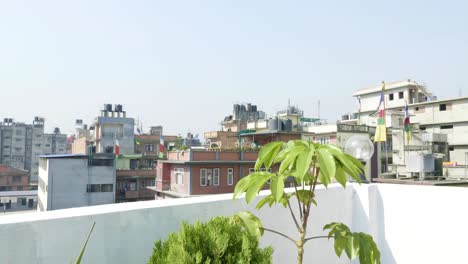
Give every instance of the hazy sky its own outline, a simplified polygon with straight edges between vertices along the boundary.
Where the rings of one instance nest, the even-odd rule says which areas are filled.
[[[468,1],[328,1],[280,1],[226,0],[198,1],[194,0],[138,1],[62,1],[0,1],[0,117],[12,117],[19,121],[30,122],[36,114],[45,117],[48,131],[55,126],[61,127],[63,132],[71,132],[75,119],[80,118],[89,123],[98,113],[104,103],[123,103],[129,115],[142,120],[145,127],[161,124],[167,133],[199,133],[220,128],[219,122],[232,111],[232,103],[251,101],[270,114],[287,105],[288,98],[305,110],[308,117],[317,115],[317,100],[321,100],[321,116],[333,123],[342,113],[356,110],[356,101],[350,96],[355,90],[388,81],[410,78],[426,85],[440,98],[457,96],[461,92],[468,97]]]

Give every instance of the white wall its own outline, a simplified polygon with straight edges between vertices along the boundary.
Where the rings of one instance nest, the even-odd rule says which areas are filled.
[[[287,209],[280,206],[257,211],[245,205],[245,201],[232,201],[232,194],[214,196],[118,204],[71,209],[39,213],[5,216],[0,218],[0,254],[3,263],[69,263],[73,256],[78,254],[92,223],[97,222],[82,263],[145,263],[152,252],[153,242],[157,239],[166,237],[168,233],[179,229],[181,221],[207,220],[216,215],[230,215],[240,210],[250,209],[263,220],[265,227],[280,229],[293,236],[297,236]],[[371,232],[377,242],[382,253],[382,263],[464,263],[468,258],[468,252],[465,248],[468,231],[463,226],[468,220],[468,212],[461,207],[468,198],[468,193],[464,188],[444,187],[384,185],[352,185],[344,191],[341,187],[333,187],[327,190],[320,187],[317,192],[318,207],[313,210],[310,222],[310,235],[323,235],[322,226],[331,221],[344,221],[355,231]],[[314,240],[306,245],[305,263],[349,263],[346,257],[338,260],[334,254],[332,241]],[[295,263],[295,247],[292,243],[273,234],[266,233],[262,240],[262,245],[271,245],[275,248],[274,263]]]

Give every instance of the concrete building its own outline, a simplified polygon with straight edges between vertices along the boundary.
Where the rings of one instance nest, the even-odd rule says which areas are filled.
[[[120,148],[120,154],[133,154],[134,150],[134,139],[135,119],[127,117],[122,105],[116,104],[113,109],[112,104],[105,104],[100,116],[96,118],[90,127],[90,134],[96,153],[114,153],[116,142],[118,141]]]
[[[30,182],[37,183],[38,175],[38,160],[40,155],[49,154],[62,154],[66,153],[66,135],[60,133],[59,129],[55,128],[54,133],[48,134],[44,132],[44,118],[35,117],[32,124],[28,124],[16,122],[11,118],[5,118],[3,122],[0,122],[0,163],[6,164],[19,169],[29,171],[30,177]]]
[[[402,150],[403,127],[402,123],[405,105],[408,101],[410,120],[413,125],[416,135],[426,132],[433,134],[443,134],[447,135],[447,139],[449,151],[447,159],[458,167],[463,168],[468,165],[468,117],[466,113],[468,110],[468,97],[462,97],[450,99],[439,100],[423,85],[411,80],[405,80],[386,84],[385,96],[385,100],[387,112],[386,120],[388,129],[387,146],[389,152],[398,151],[394,148],[393,140],[399,140],[400,149]],[[356,118],[354,119],[347,118],[346,122],[358,122],[371,126],[376,126],[376,117],[370,115],[376,111],[380,98],[381,85],[360,90],[352,95],[361,99],[361,111],[360,116],[356,113],[351,116]],[[408,144],[405,149],[411,148],[415,148],[424,142],[416,139]],[[388,172],[396,173],[396,167],[392,168],[392,163],[388,163]],[[452,175],[455,177],[465,177],[465,175]],[[402,160],[403,156],[400,154],[397,158]]]
[[[242,177],[246,176],[254,170],[254,165],[258,155],[257,151],[248,152],[230,151],[200,151],[189,150],[185,151],[174,151],[168,152],[167,160],[158,160],[157,167],[156,187],[153,188],[156,192],[157,199],[172,198],[201,195],[225,193],[233,192],[235,185]]]
[[[114,203],[115,200],[114,187],[116,180],[114,164],[114,154],[81,155],[65,154],[63,155],[43,155],[40,159],[38,196],[38,211],[46,211],[77,207],[106,204]]]
[[[153,131],[148,134],[135,135],[135,154],[127,155],[119,155],[116,165],[116,202],[125,202],[147,200],[154,200],[154,193],[145,187],[150,186],[155,186],[156,172],[156,162],[159,156],[159,151],[160,135],[163,131],[161,126],[157,133],[151,134]]]

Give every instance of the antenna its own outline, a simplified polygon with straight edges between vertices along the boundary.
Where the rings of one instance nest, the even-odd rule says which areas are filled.
[[[320,119],[320,100],[318,100],[318,119]]]

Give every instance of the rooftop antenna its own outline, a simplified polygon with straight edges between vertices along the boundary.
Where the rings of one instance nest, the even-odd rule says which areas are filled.
[[[318,119],[320,119],[320,100],[318,100]]]

